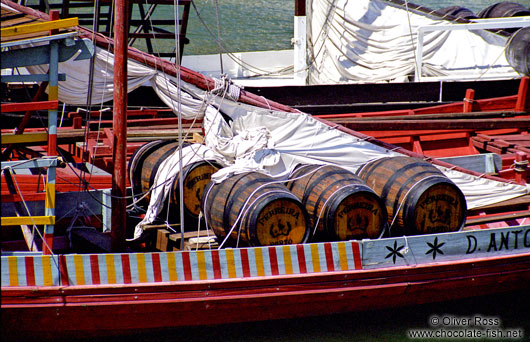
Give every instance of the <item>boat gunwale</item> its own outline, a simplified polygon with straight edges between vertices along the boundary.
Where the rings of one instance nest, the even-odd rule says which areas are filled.
[[[132,289],[136,295],[149,292],[206,291],[212,291],[216,289],[235,289],[243,287],[286,286],[302,284],[299,280],[304,280],[303,284],[307,284],[361,281],[361,282],[374,281],[378,282],[385,278],[390,281],[400,277],[417,277],[421,278],[440,273],[453,272],[463,272],[474,270],[473,274],[479,274],[476,270],[500,265],[521,266],[526,267],[530,272],[530,251],[522,253],[473,258],[463,260],[441,261],[424,264],[405,266],[386,267],[374,269],[361,269],[342,271],[328,271],[311,273],[220,279],[198,280],[187,280],[160,282],[125,284],[73,285],[47,286],[5,286],[1,287],[2,297],[16,297],[22,295],[27,298],[42,296],[64,296],[85,294],[92,291],[92,295],[102,291],[109,291],[117,294]]]

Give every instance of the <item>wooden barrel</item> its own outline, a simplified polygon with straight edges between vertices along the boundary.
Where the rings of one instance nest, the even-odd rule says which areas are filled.
[[[149,190],[153,186],[156,175],[161,164],[169,157],[173,154],[178,147],[178,142],[172,141],[154,141],[141,146],[133,155],[130,160],[128,165],[130,180],[136,198]],[[200,202],[205,186],[210,182],[211,176],[221,167],[213,161],[202,161],[193,163],[184,166],[182,172],[184,189],[183,187],[184,206],[186,218],[197,219],[200,212]],[[180,219],[179,210],[179,175],[177,175],[172,182],[169,204],[170,217],[172,221],[177,221]],[[142,206],[147,206],[149,202],[150,196],[149,193],[141,203]]]
[[[275,182],[271,177],[254,172],[235,175],[217,184],[210,182],[205,189],[201,205],[207,224],[215,233],[221,244],[229,233],[230,235],[224,246],[258,246],[296,244],[307,242],[309,235],[309,222],[306,211],[298,199],[282,184]]]
[[[530,15],[530,9],[521,4],[512,2],[501,2],[496,4],[489,6],[478,13],[478,18],[496,18],[511,17],[526,16]],[[508,28],[503,30],[510,33],[514,32],[519,28]]]
[[[349,171],[337,166],[329,165],[305,165],[297,167],[291,176],[286,188],[299,198],[309,214],[313,241],[324,240],[343,240],[370,238],[379,238],[383,232],[388,218],[384,204],[377,194],[370,188],[357,176]]]
[[[478,17],[469,9],[459,6],[449,6],[436,11],[436,14],[438,14],[443,16],[448,15],[452,16],[456,18],[470,19],[474,19]]]
[[[505,56],[510,65],[519,73],[526,76],[530,76],[530,27],[526,27],[520,29],[514,33],[512,35],[507,43],[505,51]]]
[[[498,18],[509,17],[526,16],[530,15],[530,9],[521,4],[512,2],[499,2],[501,3],[494,4],[487,7],[478,13],[478,18]]]
[[[161,162],[171,155],[178,146],[178,142],[171,140],[159,140],[155,141],[149,142],[139,147],[132,155],[128,163],[128,173],[129,179],[134,195],[139,198],[146,191],[150,188],[154,181],[154,178]],[[148,194],[139,204],[145,205],[149,204],[150,194]]]
[[[465,220],[467,207],[464,195],[458,187],[440,171],[431,164],[420,159],[408,157],[387,157],[370,162],[361,167],[357,173],[381,198],[385,202],[389,223],[395,222],[390,226],[390,234],[394,236],[435,233],[457,231],[461,229]]]

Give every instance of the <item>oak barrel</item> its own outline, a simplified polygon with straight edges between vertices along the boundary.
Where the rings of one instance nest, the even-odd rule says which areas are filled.
[[[437,14],[444,16],[448,15],[452,16],[456,18],[471,19],[475,19],[478,17],[469,9],[464,7],[458,6],[449,6],[436,11],[436,15]]]
[[[526,16],[530,15],[530,8],[526,7],[521,4],[513,2],[507,2],[503,2],[497,3],[487,7],[478,13],[478,18],[500,18],[511,17]],[[518,28],[505,28],[504,31],[511,33],[515,32]]]
[[[234,175],[220,183],[210,182],[205,189],[201,205],[207,224],[215,233],[220,244],[229,236],[224,246],[255,246],[278,245],[305,243],[309,236],[309,220],[302,204],[283,184],[276,182],[269,176],[255,172]]]
[[[530,9],[521,4],[513,2],[501,2],[489,6],[484,9],[478,13],[478,18],[498,18],[509,17],[526,16],[530,15]]]
[[[130,159],[128,167],[131,185],[136,198],[138,198],[145,193],[153,186],[156,175],[160,166],[166,159],[172,155],[179,146],[178,142],[172,141],[156,141],[147,143],[139,148]],[[211,176],[221,167],[213,161],[201,161],[184,165],[182,172],[183,178],[183,186],[184,209],[186,218],[197,219],[200,212],[200,200],[205,187],[210,182]],[[169,204],[170,217],[173,222],[180,219],[179,210],[179,174],[172,181]],[[146,207],[149,202],[150,196],[148,193],[140,203]]]
[[[348,170],[332,165],[301,165],[293,172],[287,185],[288,189],[299,198],[309,214],[313,241],[326,240],[343,240],[370,238],[377,238],[381,236],[387,222],[387,215],[385,206],[380,197],[357,176]]]
[[[520,74],[526,76],[530,76],[530,27],[526,27],[520,29],[511,35],[510,39],[507,43],[505,51],[505,56],[510,65]]]
[[[402,156],[383,158],[367,163],[356,172],[381,198],[385,202],[390,226],[390,234],[394,236],[450,232],[460,230],[464,224],[467,207],[464,195],[458,187],[439,170],[431,164],[420,159]]]

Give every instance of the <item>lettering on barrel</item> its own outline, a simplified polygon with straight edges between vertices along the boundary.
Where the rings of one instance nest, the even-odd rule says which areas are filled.
[[[210,181],[212,173],[205,173],[194,177],[186,182],[186,186],[190,191],[199,181],[203,181],[205,180]]]
[[[200,165],[190,170],[190,171],[186,177],[184,184],[184,202],[186,207],[191,213],[195,215],[199,215],[201,198],[204,191],[204,189],[209,182],[213,173],[218,169],[211,165]]]
[[[433,190],[433,192],[426,196],[422,196],[416,207],[418,229],[423,233],[431,233],[453,231],[459,228],[459,216],[461,213],[461,208],[459,208],[459,200],[453,196],[445,193],[438,193],[440,189]]]
[[[386,215],[383,211],[382,207],[377,201],[376,196],[369,193],[356,193],[355,196],[350,196],[343,200],[337,209],[335,216],[335,220],[334,235],[340,240],[358,239],[367,238],[375,238],[379,237],[386,219]]]
[[[351,232],[356,234],[360,234],[364,233],[367,229],[369,225],[370,219],[370,213],[374,216],[378,215],[379,210],[378,208],[374,208],[374,204],[366,202],[357,202],[345,204],[337,214],[338,218],[341,219],[346,215],[347,229]],[[365,211],[355,209],[363,209],[367,211]],[[352,214],[351,212],[355,210]]]
[[[271,204],[264,208],[256,219],[256,234],[261,245],[283,245],[303,242],[306,231],[306,219],[301,210],[294,202],[280,201]]]
[[[259,219],[258,224],[262,225],[267,221],[269,221],[273,216],[280,215],[289,215],[295,218],[296,219],[298,219],[300,213],[299,211],[294,209],[295,208],[276,207],[276,208],[267,211],[264,216]]]
[[[277,224],[273,223],[270,227],[270,235],[276,238],[280,236],[281,235],[288,236],[291,230],[292,230],[292,226],[290,222],[288,220],[285,225],[284,223],[283,225],[281,218],[280,220],[278,220]]]

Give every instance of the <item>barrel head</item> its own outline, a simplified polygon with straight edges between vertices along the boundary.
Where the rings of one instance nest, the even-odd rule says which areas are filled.
[[[210,181],[212,173],[213,174],[220,168],[215,165],[204,162],[192,164],[183,182],[184,194],[183,192],[185,210],[193,216],[197,217],[200,213],[201,207],[201,201],[202,195],[206,186]]]
[[[386,208],[380,199],[375,193],[365,191],[361,192],[355,192],[341,200],[337,206],[332,217],[334,222],[327,226],[333,227],[333,234],[340,240],[344,241],[352,239],[358,239],[369,238],[374,239],[378,238],[382,235],[387,219]]]
[[[453,183],[449,182],[440,182],[429,187],[424,191],[417,193],[421,193],[418,199],[411,199],[416,205],[408,207],[412,213],[412,217],[409,222],[414,222],[414,233],[419,234],[429,234],[459,231],[462,227],[465,220],[467,207],[464,196],[461,192]],[[410,216],[410,213],[405,214]],[[411,227],[404,227],[406,229]]]
[[[249,241],[254,245],[282,245],[302,243],[307,241],[308,235],[308,224],[307,215],[300,203],[288,198],[283,198],[270,201],[260,209],[255,222],[255,229],[248,229],[249,235]]]

